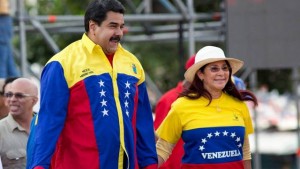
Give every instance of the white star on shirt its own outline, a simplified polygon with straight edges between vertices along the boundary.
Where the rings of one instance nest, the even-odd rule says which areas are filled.
[[[238,143],[238,147],[242,147],[242,146],[241,142],[239,145]]]
[[[225,130],[223,133],[223,136],[227,136],[228,134],[229,133]]]
[[[126,88],[130,88],[130,83],[128,81],[125,83],[126,87]]]
[[[101,112],[103,113],[103,117],[106,116],[108,116],[108,110],[107,110],[104,108],[105,109]]]
[[[125,97],[125,98],[129,98],[130,93],[127,91],[126,90]]]
[[[104,88],[104,83],[101,79],[100,82],[97,82],[100,84],[100,88],[102,85]]]
[[[103,99],[101,102],[102,106],[107,106],[106,102],[107,103],[108,102]]]
[[[129,113],[127,109],[126,112],[126,114],[129,118]]]
[[[234,138],[236,136],[235,132],[233,133],[231,133],[231,137]]]
[[[210,133],[206,136],[209,138],[211,138],[213,136],[212,133]]]
[[[219,136],[221,134],[217,131],[213,134],[215,134],[215,136]]]
[[[204,140],[203,138],[201,142],[204,144],[208,141],[204,138]]]
[[[199,150],[203,151],[205,149],[204,146],[200,146],[199,149]]]
[[[235,141],[238,142],[240,141],[240,137],[237,137]]]
[[[105,92],[102,88],[101,92],[98,93],[100,93],[100,97],[105,96],[106,90]]]
[[[128,108],[129,102],[128,104],[127,99],[124,103],[126,108],[127,106]]]

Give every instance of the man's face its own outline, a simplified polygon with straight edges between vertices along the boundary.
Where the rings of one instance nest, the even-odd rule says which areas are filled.
[[[124,21],[124,17],[123,14],[110,11],[109,11],[105,20],[98,26],[94,21],[90,21],[89,25],[90,27],[89,35],[88,35],[93,42],[99,45],[100,45],[105,54],[109,55],[115,53],[117,49],[118,45],[120,41],[123,36]]]
[[[8,105],[11,115],[15,117],[22,116],[26,114],[32,113],[32,109],[34,105],[36,102],[36,96],[34,96],[32,92],[21,83],[12,83],[11,85],[6,92],[9,96],[10,97],[6,97],[6,101]]]

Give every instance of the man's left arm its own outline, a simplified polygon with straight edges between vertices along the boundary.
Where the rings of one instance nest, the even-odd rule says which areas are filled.
[[[136,123],[137,137],[137,153],[138,163],[140,167],[140,168],[147,169],[156,169],[157,167],[157,156],[155,144],[155,139],[152,114],[150,103],[148,96],[145,81],[138,86],[138,96],[137,117]]]

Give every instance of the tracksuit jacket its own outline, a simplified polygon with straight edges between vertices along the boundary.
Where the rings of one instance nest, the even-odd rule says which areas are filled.
[[[35,125],[34,136],[29,142],[31,149],[28,155],[32,161],[27,167],[37,169],[42,168],[63,169],[121,169],[126,168],[130,169],[143,168],[151,169],[157,167],[157,158],[154,135],[152,113],[146,88],[144,71],[138,59],[120,45],[114,55],[113,64],[113,68],[110,64],[109,61],[99,45],[97,45],[93,42],[84,34],[81,39],[71,44],[49,60],[42,73],[41,82],[41,98],[40,111]]]

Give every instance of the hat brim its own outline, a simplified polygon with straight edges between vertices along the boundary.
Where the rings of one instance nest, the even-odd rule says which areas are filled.
[[[240,60],[232,58],[212,58],[210,59],[206,59],[194,64],[185,72],[184,76],[187,81],[191,83],[193,82],[196,72],[203,66],[209,63],[215,62],[217,61],[221,61],[223,60],[228,61],[232,70],[232,75],[234,74],[243,66],[244,62]]]

